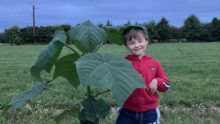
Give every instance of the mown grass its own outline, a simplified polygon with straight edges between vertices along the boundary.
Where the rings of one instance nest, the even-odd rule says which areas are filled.
[[[147,53],[159,60],[163,66],[166,73],[172,84],[172,88],[164,94],[160,93],[161,98],[160,101],[160,107],[162,116],[161,123],[166,124],[216,124],[220,122],[220,52],[219,54],[220,47],[220,43],[167,43],[165,44],[151,44],[148,48]],[[48,89],[30,103],[18,110],[14,111],[13,110],[9,111],[7,119],[0,117],[0,123],[3,124],[7,123],[20,124],[52,124],[56,122],[49,117],[58,109],[67,108],[84,97],[85,97],[85,88],[74,89],[70,85],[64,78],[57,78]],[[17,94],[25,90],[34,83],[29,71],[31,65],[40,51],[45,47],[41,45],[28,45],[26,46],[0,46],[0,113],[2,110],[2,106]],[[105,45],[100,50],[100,52],[104,52],[116,54],[124,57],[128,52],[123,47],[112,45]],[[110,116],[100,122],[106,124],[113,124],[118,114],[113,111]],[[66,124],[74,124],[79,122],[72,117],[68,117],[61,123]],[[109,93],[103,96],[107,101],[113,101]],[[52,74],[43,73],[44,78],[52,79]],[[68,54],[69,52],[66,48],[62,54]]]

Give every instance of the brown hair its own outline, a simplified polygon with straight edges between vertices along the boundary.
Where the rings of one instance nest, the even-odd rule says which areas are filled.
[[[144,37],[147,42],[148,40],[148,36],[147,31],[144,27],[138,26],[128,26],[123,32],[122,37],[123,35],[123,42],[126,47],[127,45],[127,41],[132,40],[130,39],[136,38],[134,39],[138,38],[138,34],[141,33]]]

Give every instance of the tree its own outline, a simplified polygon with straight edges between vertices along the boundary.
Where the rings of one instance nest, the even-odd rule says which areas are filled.
[[[211,23],[211,36],[213,41],[220,41],[220,20],[215,17],[215,19],[214,17]]]
[[[5,36],[5,35],[4,31],[3,33],[0,33],[0,43],[7,43]]]
[[[112,26],[112,24],[109,19],[108,21],[107,19],[106,26]]]
[[[201,41],[212,41],[212,39],[211,32],[212,28],[210,23],[205,23],[207,24],[202,24],[201,28],[200,28],[198,40]]]
[[[101,28],[104,26],[102,25],[104,24],[100,23],[96,26],[99,26]]]
[[[135,21],[135,25],[141,25],[136,21]]]
[[[192,15],[188,17],[187,18],[184,22],[183,30],[184,36],[185,36],[187,40],[192,41],[198,41],[201,28],[201,24],[202,25],[200,21],[195,15]]]
[[[35,38],[32,31],[33,29],[33,27],[32,26],[28,26],[28,27],[23,28],[19,31],[21,31],[21,36],[23,39],[25,44],[30,44],[34,43],[34,38]],[[37,37],[36,33],[35,36]],[[41,41],[36,41],[39,42]]]
[[[157,27],[157,31],[159,36],[158,40],[161,41],[168,41],[170,39],[169,32],[170,28],[169,23],[167,19],[163,17],[159,22],[156,27]]]
[[[71,27],[72,26],[68,24],[64,24],[59,26],[57,26],[63,28],[64,31],[69,31]],[[53,32],[54,32],[54,31],[53,30]]]
[[[22,39],[20,34],[21,32],[20,33],[20,28],[16,25],[15,25],[10,28],[5,30],[5,35],[7,43],[8,42],[12,45],[19,45],[23,43],[23,39]]]
[[[131,23],[129,19],[127,22],[127,23],[124,24],[124,26],[128,26],[132,24]]]
[[[175,41],[173,42],[177,42],[182,39],[183,39],[183,37],[182,32],[180,28],[174,26],[170,26],[169,34],[170,40],[171,42]]]
[[[159,39],[159,37],[156,27],[156,22],[155,21],[151,21],[148,23],[143,24],[147,29],[150,41],[154,42],[155,41]]]

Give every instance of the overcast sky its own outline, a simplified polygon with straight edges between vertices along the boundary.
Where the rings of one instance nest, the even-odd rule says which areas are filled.
[[[96,24],[101,23],[105,24],[108,19],[114,24],[112,25],[118,25],[126,23],[129,20],[134,23],[135,21],[140,23],[147,22],[153,20],[157,22],[163,17],[167,18],[170,24],[176,26],[182,26],[184,21],[189,15],[193,14],[197,15],[202,22],[211,22],[212,18],[216,17],[220,18],[220,0],[35,0],[0,0],[0,32],[4,31],[4,29],[8,28],[14,25],[18,25],[20,27],[32,26],[32,4],[34,3],[36,6],[36,25],[39,26],[69,24],[73,25],[89,20]]]

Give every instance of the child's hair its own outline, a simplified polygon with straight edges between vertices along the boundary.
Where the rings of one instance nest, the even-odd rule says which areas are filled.
[[[148,40],[148,36],[146,28],[139,26],[128,26],[123,32],[122,37],[123,35],[123,42],[126,47],[127,45],[127,41],[128,41],[134,38],[137,39],[138,38],[138,34],[141,33],[144,37],[147,42]]]

